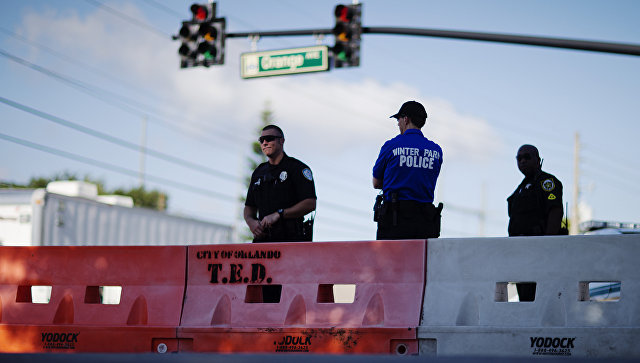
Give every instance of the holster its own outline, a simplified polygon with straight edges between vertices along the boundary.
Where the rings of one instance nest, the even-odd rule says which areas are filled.
[[[384,202],[384,198],[382,193],[376,196],[376,199],[373,208],[374,213],[373,217],[373,221],[375,222],[379,222],[383,217],[386,211],[386,205]]]
[[[441,201],[435,209],[435,213],[433,217],[433,223],[435,228],[435,232],[433,232],[438,234],[433,238],[437,238],[440,236],[441,228],[441,213],[443,209],[443,204]]]
[[[303,222],[302,227],[302,231],[303,241],[312,241],[313,233],[314,216],[313,216]]]

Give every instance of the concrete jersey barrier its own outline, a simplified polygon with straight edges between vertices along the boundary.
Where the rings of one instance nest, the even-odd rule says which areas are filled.
[[[305,243],[275,243],[234,245],[190,246],[188,254],[188,275],[183,314],[178,336],[185,340],[186,350],[201,352],[301,352],[324,353],[386,353],[417,354],[416,328],[418,324],[424,283],[425,240],[396,242],[392,241]],[[342,293],[337,287],[347,288]]]
[[[61,353],[84,352],[149,352],[154,339],[161,341],[166,338],[175,340],[181,312],[184,292],[186,247],[141,247],[0,247],[0,352],[54,352]]]
[[[0,247],[0,353],[155,352],[392,354],[452,356],[555,357],[640,358],[640,270],[636,261],[640,253],[640,235],[575,236],[304,243],[284,243],[135,247]],[[515,284],[536,285],[530,301],[520,301]]]
[[[640,347],[635,343],[640,337],[640,270],[637,259],[640,254],[640,235],[620,235],[616,236],[555,236],[535,237],[429,240],[427,256],[427,279],[421,321],[418,333],[421,354],[444,356],[462,355],[521,356],[636,357],[640,357]],[[536,283],[534,301],[521,302],[508,296],[514,282]],[[602,283],[619,288],[619,298],[599,301],[591,297],[589,286]]]

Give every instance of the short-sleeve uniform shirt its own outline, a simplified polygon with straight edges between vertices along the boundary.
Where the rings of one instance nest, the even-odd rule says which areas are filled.
[[[532,178],[525,178],[508,199],[508,213],[510,218],[508,230],[510,236],[525,235],[543,235],[546,229],[546,225],[550,209],[557,207],[562,207],[562,199],[563,187],[561,182],[554,176],[541,170],[537,175]]]
[[[310,168],[305,164],[297,159],[284,154],[284,157],[278,165],[272,165],[267,162],[260,164],[253,172],[247,194],[245,205],[257,208],[258,212],[258,219],[275,212],[279,209],[284,209],[292,206],[305,199],[316,197],[313,175]]]
[[[382,147],[373,169],[373,177],[382,181],[385,200],[390,200],[392,191],[398,194],[398,200],[411,200],[423,203],[432,203],[434,199],[434,193],[443,160],[442,148],[436,143],[426,138],[419,129],[408,129],[403,133],[386,142]]]

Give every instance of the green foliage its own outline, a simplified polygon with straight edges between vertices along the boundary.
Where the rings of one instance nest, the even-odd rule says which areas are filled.
[[[123,189],[117,189],[112,192],[112,194],[122,195],[126,196],[130,196],[134,201],[134,205],[158,210],[166,210],[168,197],[166,194],[156,190],[152,190],[148,191],[143,187],[138,187],[127,190]]]
[[[58,181],[69,180],[73,181],[80,180],[97,185],[99,195],[111,194],[129,196],[134,200],[134,206],[159,210],[166,210],[168,197],[166,193],[163,193],[157,190],[147,190],[143,187],[131,188],[132,189],[119,188],[112,191],[107,191],[102,180],[93,179],[88,175],[81,179],[75,174],[66,171],[64,172],[55,174],[51,177],[46,177],[40,176],[31,178],[27,184],[21,184],[6,182],[0,182],[0,188],[27,188],[31,189],[40,188],[46,188],[47,184],[52,181]]]
[[[261,132],[264,127],[274,122],[274,114],[271,108],[270,102],[266,101],[264,110],[261,113],[261,121],[257,128],[256,133],[255,141],[251,142],[251,150],[252,152],[247,159],[248,167],[248,172],[244,182],[248,188],[250,182],[250,178],[252,173],[257,167],[259,165],[267,160],[266,156],[262,153],[261,146],[257,139]],[[243,203],[246,197],[242,197]]]
[[[249,187],[251,179],[251,175],[258,165],[267,161],[266,156],[262,153],[261,146],[257,139],[264,127],[270,124],[274,123],[274,114],[271,109],[271,105],[269,101],[266,101],[264,109],[261,113],[261,121],[256,129],[255,140],[251,144],[251,153],[247,159],[247,166],[248,164],[247,173],[245,179],[245,186]],[[241,238],[248,241],[252,241],[253,236],[248,227],[245,226],[241,234]],[[246,194],[240,195],[240,200],[243,206],[246,199]]]

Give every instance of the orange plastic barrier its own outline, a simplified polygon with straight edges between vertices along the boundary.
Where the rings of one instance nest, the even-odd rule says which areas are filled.
[[[0,247],[0,352],[150,352],[160,346],[168,351],[178,351],[176,328],[179,324],[184,292],[185,276],[186,247],[173,246],[153,247],[86,247]],[[50,298],[33,296],[40,290],[49,288]],[[114,286],[110,297],[103,292]]]
[[[228,245],[188,246],[187,282],[183,313],[178,333],[181,351],[208,352],[281,352],[418,354],[416,328],[419,324],[425,277],[426,240],[416,241],[332,242],[320,243],[284,243]],[[355,289],[355,293],[339,292],[338,288]]]

